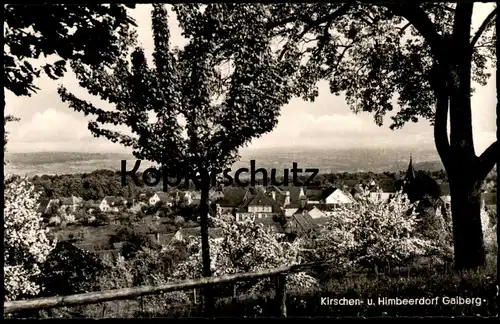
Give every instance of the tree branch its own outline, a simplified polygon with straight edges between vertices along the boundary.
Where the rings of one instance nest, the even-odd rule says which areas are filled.
[[[478,180],[483,181],[488,174],[494,167],[497,161],[498,142],[495,141],[482,153],[478,159]]]
[[[442,162],[446,169],[448,168],[449,160],[449,154],[450,146],[447,129],[448,128],[447,123],[449,107],[449,98],[447,88],[442,69],[441,70],[440,65],[435,62],[429,76],[429,80],[436,99],[436,104],[435,115],[433,123],[434,131],[434,137],[435,145]]]
[[[273,29],[280,26],[299,20],[310,25],[305,28],[312,28],[322,23],[329,21],[330,19],[334,19],[346,13],[346,11],[352,6],[348,4],[344,4],[339,8],[333,12],[316,20],[312,20],[304,15],[293,15],[284,19],[271,21],[266,24],[265,28],[269,30]]]
[[[331,22],[335,19],[347,13],[351,6],[350,4],[343,4],[342,6],[333,12],[318,19],[313,21],[310,21],[299,36],[298,38],[301,39],[306,34],[314,28],[318,27],[322,24],[327,22]]]
[[[408,4],[386,4],[385,6],[395,14],[404,18],[413,25],[425,39],[428,43],[434,55],[440,62],[445,63],[447,58],[445,52],[445,44],[443,44],[443,38],[437,31],[434,24],[427,15],[418,5]]]
[[[322,23],[329,22],[331,23],[333,20],[347,13],[351,6],[348,4],[344,4],[336,10],[329,14],[317,19],[313,21],[308,18],[306,22],[307,24],[304,29],[298,36],[294,37],[284,45],[283,49],[279,55],[279,60],[281,60],[285,54],[288,49],[289,49],[290,43],[295,37],[295,42],[299,40],[314,28],[319,27]],[[271,24],[267,26],[278,26],[274,24]],[[290,22],[289,19],[285,21]],[[300,20],[300,18],[294,18]]]
[[[476,33],[473,37],[470,44],[471,46],[472,49],[488,26],[493,20],[495,17],[497,13],[497,8],[495,8],[486,18],[481,25]]]

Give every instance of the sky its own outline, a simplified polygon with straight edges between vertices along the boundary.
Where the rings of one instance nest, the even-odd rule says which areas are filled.
[[[383,127],[376,126],[370,113],[353,114],[343,97],[330,94],[327,83],[322,81],[319,85],[319,96],[313,103],[294,98],[282,109],[277,127],[271,132],[251,141],[250,148],[308,147],[341,148],[362,148],[373,147],[377,148],[394,147],[434,149],[432,128],[427,121],[422,120],[417,123],[409,123],[402,129],[393,131],[389,129],[390,120],[387,116]],[[85,100],[90,100],[99,107],[106,109],[110,106],[89,94],[79,86],[73,73],[69,71],[64,77],[56,81],[43,77],[37,80],[36,85],[42,89],[30,97],[17,97],[7,90],[5,94],[6,106],[5,114],[11,114],[21,118],[20,122],[8,123],[6,129],[9,133],[8,152],[66,151],[77,152],[127,153],[131,150],[102,138],[94,138],[87,128],[88,118],[81,113],[74,111],[61,101],[56,90],[59,84],[66,86],[68,90]],[[475,85],[476,89],[472,99],[472,107],[474,138],[477,155],[485,150],[495,139],[495,112],[496,98],[494,69],[487,86]],[[151,6],[147,4],[140,4],[130,13],[137,21],[139,40],[147,55],[151,55],[153,44],[150,16]],[[492,4],[475,3],[472,28],[477,28],[491,10]],[[181,46],[186,43],[175,20],[171,18],[170,23],[173,45]]]

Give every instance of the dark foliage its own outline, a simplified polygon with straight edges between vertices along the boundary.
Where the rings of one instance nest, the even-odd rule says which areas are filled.
[[[142,189],[136,186],[132,183],[128,183],[127,186],[122,186],[120,175],[116,172],[105,170],[98,170],[91,173],[79,174],[57,175],[44,175],[40,177],[34,177],[32,180],[37,189],[41,191],[43,198],[54,198],[69,197],[73,195],[80,197],[87,201],[90,200],[98,201],[107,196],[117,196],[125,198],[135,198]]]
[[[110,244],[121,242],[125,243],[121,249],[120,254],[123,255],[126,260],[130,259],[134,257],[136,253],[142,249],[142,247],[152,248],[156,248],[158,245],[151,241],[147,236],[142,233],[140,233],[132,228],[128,227],[123,227],[118,230],[116,234],[110,237]]]
[[[128,36],[128,26],[136,24],[127,14],[126,7],[134,9],[135,5],[122,5],[118,4],[106,5],[102,4],[86,5],[52,5],[48,4],[38,5],[15,5],[11,4],[4,7],[4,87],[18,96],[27,96],[39,89],[34,84],[35,78],[39,78],[42,72],[53,79],[59,79],[66,71],[66,60],[79,60],[88,65],[95,66],[104,62],[109,63],[123,50],[118,40]],[[60,59],[54,63],[36,67],[32,66],[28,60],[47,56],[56,54]]]
[[[411,201],[425,201],[426,204],[430,203],[434,203],[441,195],[441,190],[439,185],[433,177],[426,172],[418,171],[415,174],[415,179],[407,184],[403,185],[403,190],[408,196]]]
[[[41,269],[42,273],[41,282],[43,289],[41,295],[46,297],[51,296],[58,296],[82,293],[101,290],[98,284],[98,279],[101,273],[106,267],[99,258],[89,252],[80,249],[67,242],[58,242],[55,248],[51,252]]]

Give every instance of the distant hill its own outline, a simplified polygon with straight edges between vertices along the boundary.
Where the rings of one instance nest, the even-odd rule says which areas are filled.
[[[109,154],[101,153],[71,152],[33,152],[31,153],[6,153],[5,158],[13,165],[28,165],[30,166],[37,165],[65,163],[93,161],[130,159],[134,157],[128,154],[121,154],[113,153]]]
[[[320,173],[355,172],[366,172],[370,171],[378,173],[386,171],[395,172],[406,170],[410,155],[412,155],[415,168],[419,170],[437,171],[443,169],[442,165],[435,151],[425,150],[415,151],[395,149],[390,150],[384,149],[353,149],[349,150],[329,149],[315,149],[303,148],[281,149],[245,149],[241,151],[242,158],[232,167],[233,171],[241,167],[250,168],[250,160],[256,160],[256,168],[264,168],[268,170],[275,167],[280,175],[285,167],[291,170],[293,161],[297,163],[299,168],[320,168]],[[26,174],[30,176],[37,174],[65,174],[91,172],[98,169],[120,170],[122,160],[127,160],[127,170],[132,169],[135,158],[128,154],[111,153],[59,152],[13,153],[6,152],[5,157],[9,162],[5,167],[5,173]],[[138,171],[145,170],[152,163],[144,162]]]

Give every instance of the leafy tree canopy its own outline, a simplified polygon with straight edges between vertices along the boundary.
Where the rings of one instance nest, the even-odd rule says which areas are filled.
[[[456,4],[439,3],[426,3],[413,7],[414,13],[409,13],[412,7],[403,5],[389,5],[333,4],[323,3],[319,4],[278,4],[269,7],[268,12],[272,36],[285,43],[278,51],[283,60],[301,61],[296,79],[299,83],[299,93],[306,99],[314,100],[318,93],[316,84],[320,80],[328,80],[332,94],[344,94],[353,111],[358,112],[373,112],[376,124],[382,125],[384,115],[398,106],[401,108],[393,118],[391,128],[401,128],[407,121],[417,122],[419,117],[433,121],[435,116],[435,99],[432,86],[436,71],[434,65],[441,54],[436,54],[431,47],[434,38],[422,33],[423,29],[437,36],[445,44],[450,41],[456,16]],[[495,67],[496,34],[491,14],[471,39],[473,80],[481,85],[485,85],[490,75],[486,70],[490,67]],[[415,20],[411,23],[402,16],[408,17],[415,16]],[[452,55],[453,48],[449,47],[446,55]],[[424,27],[414,24],[417,19]]]
[[[134,8],[135,5],[104,4],[84,5],[11,5],[4,5],[4,87],[18,96],[29,96],[38,89],[34,84],[34,80],[41,75],[42,71],[52,79],[56,79],[64,75],[66,60],[79,60],[85,64],[95,65],[112,62],[114,56],[118,55],[122,49],[117,41],[119,37],[128,35],[128,25],[135,25],[134,21],[128,16],[126,8]],[[30,63],[30,59],[39,59],[42,55],[46,57],[55,54],[61,58],[56,62],[35,67]]]
[[[77,60],[71,65],[83,88],[114,105],[116,111],[106,111],[78,98],[63,88],[58,89],[61,96],[73,109],[97,116],[96,121],[89,122],[89,128],[95,136],[103,136],[111,140],[133,148],[136,157],[168,165],[175,175],[178,170],[203,170],[209,172],[233,163],[237,156],[237,148],[247,144],[252,139],[272,130],[277,122],[280,107],[290,99],[288,87],[281,75],[281,66],[273,56],[264,28],[265,22],[261,19],[255,20],[253,26],[247,26],[238,43],[241,49],[237,55],[226,56],[225,44],[220,44],[213,39],[215,32],[223,27],[216,18],[218,8],[209,6],[203,11],[198,4],[173,6],[181,27],[188,43],[183,49],[171,48],[166,9],[160,5],[153,5],[152,20],[154,40],[153,66],[148,64],[142,48],[137,47],[130,56],[126,51],[114,61],[112,71],[103,66],[91,70]],[[127,125],[134,136],[100,127],[106,125]],[[236,18],[230,23],[235,26],[239,23]],[[156,121],[149,119],[149,114],[154,114]]]

